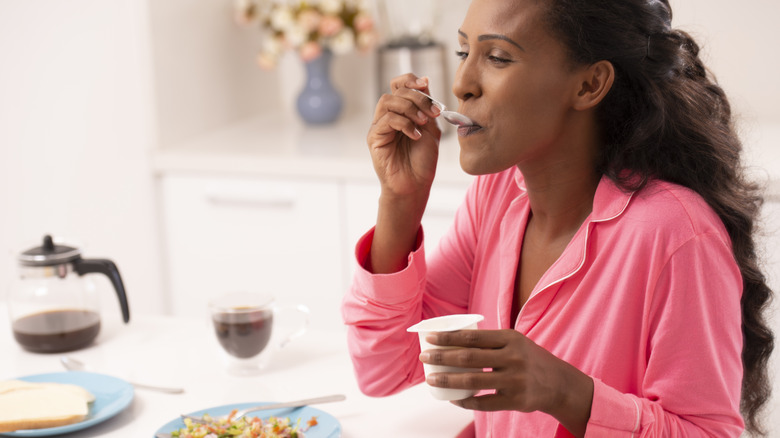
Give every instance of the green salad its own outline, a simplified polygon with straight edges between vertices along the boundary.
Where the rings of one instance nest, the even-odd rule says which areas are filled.
[[[301,421],[300,417],[293,425],[289,417],[270,417],[264,420],[258,417],[251,417],[247,416],[234,420],[233,418],[238,410],[233,410],[230,415],[222,417],[212,417],[206,413],[202,418],[207,422],[205,424],[197,423],[189,419],[184,419],[186,427],[170,433],[173,438],[305,438],[305,432],[317,424],[316,416],[308,420],[305,427],[301,427]]]

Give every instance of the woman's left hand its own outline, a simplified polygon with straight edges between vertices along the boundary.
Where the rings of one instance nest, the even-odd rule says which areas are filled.
[[[458,349],[439,349],[425,350],[419,358],[423,363],[471,368],[491,369],[491,371],[472,373],[434,373],[427,376],[427,383],[437,387],[482,390],[496,390],[493,394],[480,395],[452,402],[462,408],[484,411],[515,410],[524,412],[541,411],[550,414],[575,435],[583,435],[589,418],[593,392],[593,380],[573,366],[555,356],[515,330],[463,330],[452,332],[441,332],[429,334],[427,340],[434,345],[467,347]]]

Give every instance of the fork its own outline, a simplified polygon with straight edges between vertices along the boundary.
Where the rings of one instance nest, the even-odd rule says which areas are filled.
[[[266,410],[288,408],[300,407],[315,404],[342,401],[346,399],[345,395],[339,394],[293,401],[263,405],[247,408],[237,411],[235,415],[231,418],[235,420],[240,418],[251,412],[262,410]],[[199,417],[182,414],[181,419],[189,419],[196,423],[205,424],[208,422]]]
[[[471,119],[464,115],[454,111],[449,111],[444,104],[434,98],[428,94],[416,89],[411,89],[428,98],[434,106],[436,106],[440,111],[441,116],[449,123],[458,126],[469,126],[475,124]]]

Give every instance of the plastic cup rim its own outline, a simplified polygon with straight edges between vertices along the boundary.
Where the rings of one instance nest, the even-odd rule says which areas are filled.
[[[407,328],[407,332],[412,332],[416,333],[438,331],[454,331],[463,329],[473,324],[480,322],[484,320],[484,316],[480,314],[451,314],[447,315],[426,319],[415,324]],[[433,324],[437,322],[452,319],[457,319],[460,318],[464,318],[464,323],[457,327],[441,329],[439,328],[423,328],[427,325]]]

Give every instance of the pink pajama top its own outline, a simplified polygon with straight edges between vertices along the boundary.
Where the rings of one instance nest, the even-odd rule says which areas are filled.
[[[424,381],[417,336],[405,329],[424,318],[456,313],[478,313],[486,316],[479,329],[515,329],[593,378],[594,394],[586,436],[655,437],[739,436],[744,426],[739,410],[742,373],[741,356],[742,343],[740,302],[742,279],[731,250],[730,239],[721,221],[700,196],[685,188],[656,180],[637,193],[625,193],[604,177],[595,194],[593,210],[560,257],[541,278],[515,321],[510,321],[515,278],[529,207],[521,173],[514,168],[498,174],[476,177],[449,230],[433,253],[425,256],[423,241],[408,257],[408,267],[394,274],[373,274],[362,268],[371,246],[373,231],[366,234],[357,245],[358,269],[342,307],[355,372],[362,391],[371,396],[387,396]],[[568,432],[547,414],[509,411],[474,412],[477,437],[540,437],[569,436]]]

